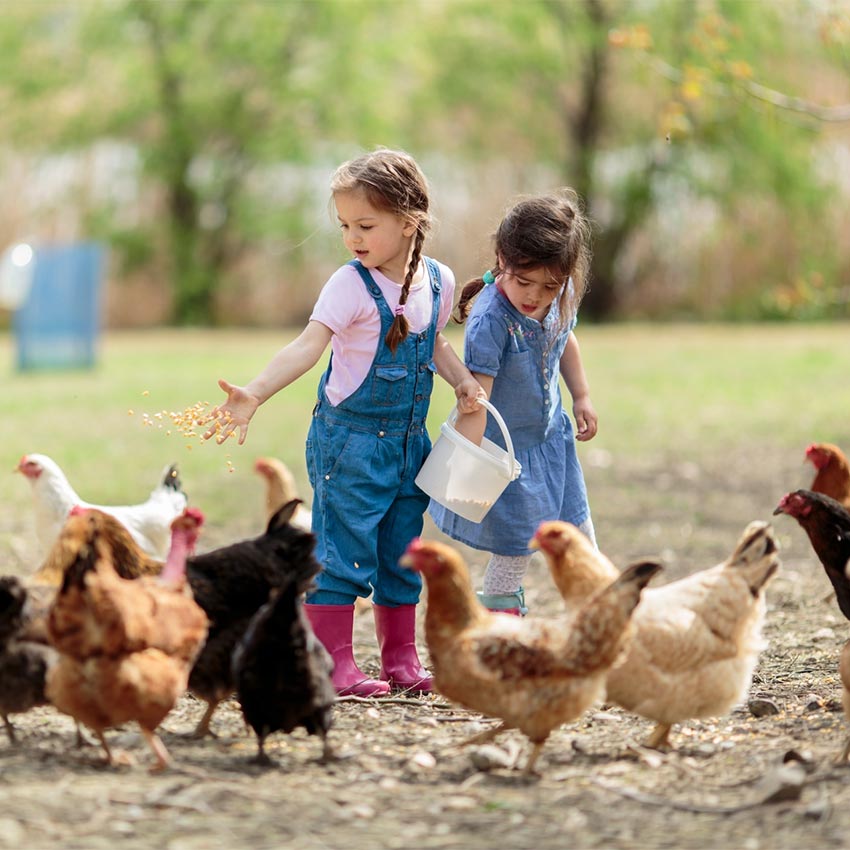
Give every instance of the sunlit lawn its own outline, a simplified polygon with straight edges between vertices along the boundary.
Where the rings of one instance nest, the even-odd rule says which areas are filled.
[[[79,492],[92,502],[131,502],[143,499],[168,461],[177,460],[190,498],[205,510],[211,527],[226,526],[233,534],[256,531],[262,510],[262,488],[251,464],[258,455],[275,454],[290,464],[308,498],[303,448],[321,366],[260,408],[243,447],[232,441],[223,447],[167,433],[167,416],[161,429],[142,425],[142,414],[183,410],[198,401],[216,402],[223,397],[215,382],[219,375],[239,384],[253,376],[293,332],[172,330],[106,333],[101,341],[98,367],[92,371],[16,372],[13,336],[0,336],[0,367],[3,377],[0,461],[9,472],[23,453],[42,452],[58,460]],[[694,461],[733,453],[740,458],[748,449],[766,443],[798,456],[810,440],[830,440],[850,449],[850,325],[676,326],[623,325],[597,326],[583,324],[578,335],[601,425],[598,438],[580,448],[583,458],[598,450],[633,463],[657,464],[669,457]],[[25,480],[0,472],[0,506],[5,514],[28,516],[30,494]],[[429,422],[434,438],[453,401],[452,390],[438,381]],[[450,336],[460,350],[460,333],[455,331]]]

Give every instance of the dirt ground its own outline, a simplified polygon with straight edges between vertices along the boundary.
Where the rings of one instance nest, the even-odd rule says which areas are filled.
[[[134,726],[109,732],[109,741],[133,755],[136,764],[118,769],[103,767],[97,746],[76,748],[72,721],[48,707],[14,718],[19,743],[0,742],[0,847],[59,848],[152,848],[182,850],[229,848],[502,848],[790,848],[845,847],[850,826],[850,769],[832,764],[849,731],[842,712],[836,662],[848,630],[803,531],[787,516],[770,517],[782,493],[809,483],[799,457],[762,448],[760,458],[750,446],[706,462],[665,457],[628,463],[588,453],[586,469],[601,548],[619,565],[641,555],[661,555],[669,580],[723,560],[750,519],[772,519],[782,547],[783,569],[769,586],[766,634],[769,644],[758,665],[749,699],[724,717],[684,724],[674,729],[672,753],[643,749],[651,723],[604,704],[553,733],[538,763],[539,776],[525,778],[510,765],[523,763],[528,747],[520,734],[508,733],[488,748],[462,748],[457,745],[490,721],[434,697],[339,702],[331,740],[342,758],[328,765],[319,764],[320,742],[301,733],[271,736],[267,748],[276,765],[265,769],[249,762],[257,749],[233,700],[220,708],[212,721],[217,738],[198,742],[186,737],[203,712],[200,702],[185,696],[160,728],[175,765],[158,776],[149,773],[150,754]],[[556,613],[559,603],[542,563],[536,563],[525,585],[532,617]],[[378,662],[371,617],[367,611],[356,622],[356,652],[364,667],[374,673]],[[5,517],[3,534],[28,534],[28,519]],[[468,552],[473,576],[480,579],[483,556]]]

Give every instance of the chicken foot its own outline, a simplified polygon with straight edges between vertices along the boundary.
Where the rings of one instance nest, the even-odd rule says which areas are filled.
[[[522,772],[523,776],[535,775],[534,768],[545,743],[545,739],[542,741],[532,742],[533,746],[532,752],[530,753],[525,766]]]
[[[109,746],[104,735],[103,731],[96,730],[96,734],[103,748],[106,758],[106,764],[109,766],[129,766],[133,764],[132,758],[128,753],[121,751],[113,751]]]
[[[670,749],[669,736],[673,724],[666,724],[658,722],[645,745],[645,746],[652,749],[661,750]]]
[[[265,751],[264,745],[265,745],[265,735],[258,735],[257,741],[258,745],[258,750],[256,755],[252,761],[253,763],[264,766],[271,766],[274,762]]]
[[[340,760],[340,758],[334,750],[327,736],[322,736],[322,742],[323,746],[322,753],[319,760],[319,764],[328,764]]]
[[[512,728],[514,728],[503,722],[496,726],[484,730],[461,742],[458,746],[465,747],[470,745],[486,743],[495,739],[499,734]]]
[[[156,761],[150,768],[150,772],[154,773],[163,771],[170,765],[171,759],[169,754],[162,741],[154,731],[146,729],[140,726],[141,732],[154,754]]]
[[[192,733],[190,733],[190,737],[194,739],[201,739],[207,736],[216,737],[215,733],[210,728],[210,722],[213,714],[218,704],[218,701],[208,701],[206,710],[203,716]]]
[[[848,737],[845,743],[845,745],[841,753],[835,760],[835,764],[845,764],[850,756],[850,737]]]
[[[2,717],[9,740],[10,744],[16,744],[16,739],[13,726],[9,719],[8,715],[4,713]]]

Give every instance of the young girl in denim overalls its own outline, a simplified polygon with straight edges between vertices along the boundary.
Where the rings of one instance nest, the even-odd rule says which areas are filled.
[[[413,482],[431,447],[425,424],[435,371],[454,387],[462,411],[474,410],[481,389],[440,332],[450,317],[455,279],[447,267],[421,255],[424,238],[430,226],[428,189],[424,176],[408,154],[381,149],[341,165],[332,179],[331,190],[345,245],[355,258],[332,275],[320,294],[309,323],[299,337],[278,352],[260,374],[243,387],[218,381],[229,398],[216,409],[221,443],[238,427],[240,444],[244,442],[249,421],[261,404],[309,370],[331,343],[331,360],[320,382],[306,447],[308,476],[314,490],[312,528],[317,537],[316,556],[324,567],[304,607],[316,634],[334,658],[333,681],[338,693],[365,696],[385,695],[392,687],[417,692],[431,691],[431,679],[418,658],[415,645],[415,611],[422,584],[418,575],[397,565],[408,543],[421,533],[428,498]],[[369,678],[359,669],[353,657],[352,636],[355,598],[371,594],[382,667],[378,679]]]
[[[472,547],[492,553],[485,572],[481,601],[490,609],[526,614],[522,581],[530,562],[529,542],[541,521],[559,519],[576,524],[596,544],[584,480],[574,441],[590,440],[597,432],[597,423],[575,333],[576,312],[585,289],[589,258],[589,228],[573,190],[563,190],[556,194],[522,200],[508,211],[495,236],[496,262],[494,269],[464,286],[458,306],[458,320],[464,322],[475,297],[465,336],[465,361],[506,423],[522,470],[518,479],[510,483],[480,524],[467,520],[432,501],[429,512],[441,531]],[[459,417],[457,428],[479,445],[483,436],[504,447],[500,429],[483,408]],[[559,377],[563,377],[573,400],[572,408],[577,428],[575,435],[561,400]]]

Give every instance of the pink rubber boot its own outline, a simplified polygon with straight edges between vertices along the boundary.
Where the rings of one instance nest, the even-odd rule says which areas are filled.
[[[353,695],[363,697],[386,696],[389,692],[389,684],[385,681],[371,679],[358,668],[353,656],[352,640],[354,613],[354,605],[326,605],[305,603],[304,608],[315,634],[332,656],[334,663],[332,682],[339,695]]]
[[[412,604],[391,607],[374,604],[373,609],[377,636],[382,658],[380,677],[388,681],[393,688],[414,693],[429,693],[433,688],[432,678],[422,665],[418,656],[415,644],[415,622],[416,606]]]

